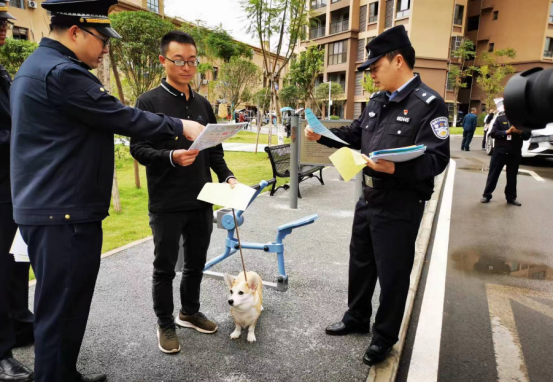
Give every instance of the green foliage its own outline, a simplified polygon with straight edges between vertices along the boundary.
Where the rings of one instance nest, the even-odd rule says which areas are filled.
[[[341,118],[339,116],[333,115],[330,117],[330,120],[340,120]]]
[[[367,94],[368,92],[368,100],[370,95],[380,90],[379,89],[378,86],[375,85],[373,79],[372,79],[370,74],[368,74],[364,73],[363,78],[361,83],[362,87]]]
[[[246,88],[255,88],[258,84],[260,80],[260,70],[252,61],[246,60],[236,57],[232,57],[229,63],[224,64],[221,69],[216,90],[220,94],[234,105],[240,104],[242,100],[241,97]]]
[[[494,108],[495,106],[494,99],[500,97],[504,89],[503,80],[509,75],[515,73],[514,67],[506,63],[506,59],[512,59],[516,57],[516,51],[512,47],[491,52],[484,52],[479,55],[478,60],[479,67],[472,67],[472,69],[478,72],[479,76],[477,79],[477,83],[481,88],[485,94],[485,98],[482,100],[486,105],[487,109]]]
[[[319,74],[323,72],[324,57],[325,51],[315,46],[311,46],[305,51],[300,53],[296,58],[291,60],[290,70],[287,76],[287,80],[292,84],[297,86],[298,92],[298,98],[304,102],[307,102],[309,98],[314,98],[313,93],[315,82]]]
[[[158,85],[164,73],[164,69],[159,62],[158,56],[161,37],[174,29],[173,24],[152,12],[117,12],[110,15],[112,25],[122,37],[122,39],[113,39],[111,45],[115,59],[115,63],[128,79],[132,94],[135,99],[145,92]]]
[[[251,91],[247,88],[245,88],[242,93],[240,98],[242,102],[251,102],[253,97],[253,95]]]
[[[482,114],[478,115],[478,119],[477,126],[484,126],[484,121],[485,117],[489,114],[487,113],[480,113]]]
[[[4,46],[0,50],[0,64],[4,66],[8,72],[13,78],[22,64],[34,51],[38,46],[38,44],[30,41],[10,38],[6,38]]]
[[[340,102],[339,100],[345,97],[344,91],[341,85],[335,82],[331,82],[331,99],[333,103]],[[315,93],[315,98],[320,101],[327,101],[329,98],[329,83],[322,83],[316,88]]]
[[[257,91],[253,96],[253,100],[256,105],[262,110],[264,111],[268,110],[270,105],[271,91],[269,88],[262,88]]]
[[[281,107],[289,106],[295,109],[300,99],[300,88],[294,85],[289,85],[284,87],[279,93],[279,97],[281,105]]]

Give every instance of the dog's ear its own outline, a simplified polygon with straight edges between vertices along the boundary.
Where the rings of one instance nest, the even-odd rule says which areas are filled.
[[[258,284],[258,279],[253,277],[249,279],[248,282],[249,289],[254,292],[255,291],[256,291],[259,285]]]
[[[233,276],[232,276],[228,274],[224,274],[224,278],[225,282],[229,289],[232,289],[234,280]]]

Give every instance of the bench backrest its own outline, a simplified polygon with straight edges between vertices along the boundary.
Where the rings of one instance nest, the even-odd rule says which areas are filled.
[[[268,146],[264,149],[268,154],[273,170],[276,176],[283,177],[290,177],[290,159],[291,149],[290,144],[284,144],[282,145]]]

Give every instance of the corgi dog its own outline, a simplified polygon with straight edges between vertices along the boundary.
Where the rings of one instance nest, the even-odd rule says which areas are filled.
[[[246,282],[243,271],[234,279],[231,275],[225,274],[224,279],[230,291],[228,302],[231,307],[230,311],[235,323],[235,330],[231,333],[230,338],[235,339],[239,338],[241,333],[242,328],[248,328],[247,340],[251,343],[257,341],[254,333],[256,324],[263,309],[262,302],[262,290],[263,286],[261,278],[257,273],[248,271],[247,276],[248,283]]]

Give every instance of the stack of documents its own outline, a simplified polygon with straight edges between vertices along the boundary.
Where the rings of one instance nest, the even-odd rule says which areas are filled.
[[[424,154],[426,150],[426,146],[422,145],[417,146],[412,146],[392,149],[382,150],[377,151],[370,153],[369,157],[376,162],[380,159],[386,160],[394,162],[404,162],[412,160]]]

